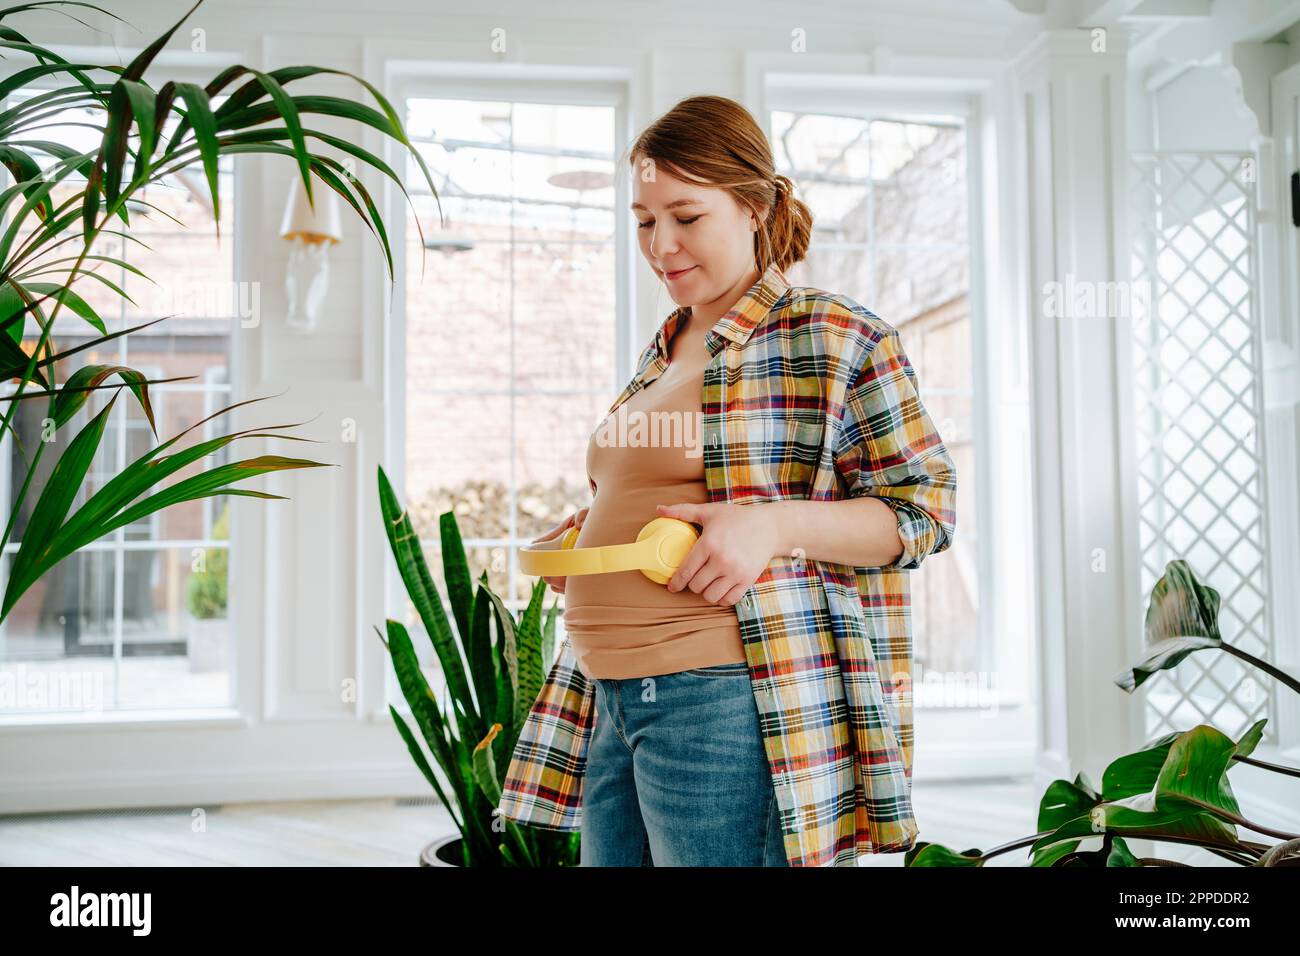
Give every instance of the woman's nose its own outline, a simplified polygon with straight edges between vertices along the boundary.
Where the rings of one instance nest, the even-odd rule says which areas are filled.
[[[657,224],[653,229],[649,247],[651,255],[654,259],[661,261],[675,251],[677,244],[671,230],[660,230]]]

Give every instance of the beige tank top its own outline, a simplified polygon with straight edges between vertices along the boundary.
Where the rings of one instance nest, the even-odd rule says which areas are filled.
[[[689,355],[681,334],[674,335],[673,361],[660,376],[630,397],[591,434],[585,465],[597,490],[574,547],[592,547],[633,542],[643,525],[657,516],[656,505],[709,500],[704,477],[701,405],[704,366],[709,356],[701,340]],[[674,593],[637,571],[570,576],[565,581],[565,627],[580,670],[589,678],[639,678],[746,660],[735,607],[712,604],[688,588]]]

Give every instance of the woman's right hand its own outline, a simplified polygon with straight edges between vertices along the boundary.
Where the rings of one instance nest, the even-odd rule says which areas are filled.
[[[581,529],[590,508],[584,507],[571,515],[556,527],[529,543],[535,544],[553,539],[561,535],[571,527]],[[557,593],[563,594],[565,590],[566,576],[543,576],[543,580]]]

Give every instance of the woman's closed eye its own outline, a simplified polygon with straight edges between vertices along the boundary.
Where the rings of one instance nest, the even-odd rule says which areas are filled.
[[[677,219],[677,222],[681,225],[686,226],[692,224],[700,218],[702,214],[686,219]],[[653,220],[646,220],[648,221],[639,222],[638,228],[647,228],[653,225],[655,221]]]

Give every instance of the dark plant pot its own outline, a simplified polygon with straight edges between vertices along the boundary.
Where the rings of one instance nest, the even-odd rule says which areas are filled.
[[[461,867],[462,851],[462,837],[456,833],[438,838],[426,846],[420,853],[420,866]]]

